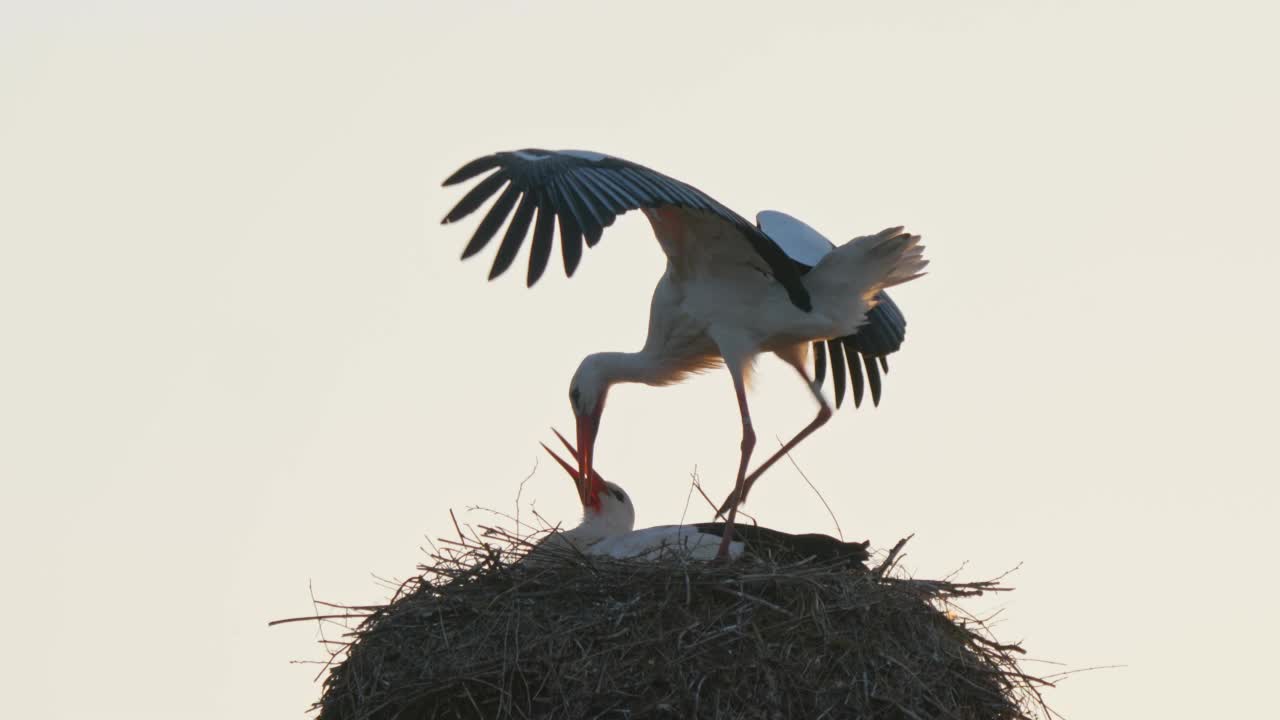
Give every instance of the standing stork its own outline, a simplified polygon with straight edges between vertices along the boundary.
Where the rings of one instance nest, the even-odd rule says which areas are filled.
[[[583,241],[591,248],[617,216],[632,209],[643,210],[669,262],[653,293],[647,338],[640,352],[598,352],[583,358],[571,381],[569,397],[577,424],[579,480],[586,484],[592,476],[593,452],[609,387],[622,381],[667,386],[691,374],[725,364],[732,378],[742,421],[740,460],[733,490],[723,506],[728,512],[719,555],[728,558],[737,508],[760,473],[827,421],[833,412],[819,389],[826,358],[815,352],[815,379],[808,375],[806,363],[811,343],[825,342],[832,360],[838,401],[844,390],[844,360],[848,352],[861,353],[869,374],[883,354],[900,344],[904,324],[881,290],[917,278],[927,264],[917,237],[894,227],[835,247],[807,226],[781,213],[761,213],[754,225],[696,188],[632,162],[594,152],[527,149],[493,154],[472,160],[444,181],[447,187],[493,171],[477,183],[442,220],[446,224],[462,219],[498,194],[462,253],[463,260],[481,251],[511,216],[488,277],[492,280],[510,268],[533,225],[527,280],[531,287],[546,270],[553,244],[553,224],[558,221],[565,272],[571,277],[581,258]],[[820,406],[817,417],[751,475],[746,472],[756,440],[746,396],[746,381],[756,355],[771,351],[798,371]],[[888,308],[865,348],[856,339],[881,299]],[[879,394],[877,373],[872,392]]]

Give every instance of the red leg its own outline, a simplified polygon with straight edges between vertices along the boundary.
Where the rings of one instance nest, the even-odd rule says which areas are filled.
[[[820,408],[816,418],[778,451],[762,464],[745,479],[741,492],[741,497],[737,499],[732,495],[724,502],[717,512],[717,516],[724,516],[726,512],[735,512],[737,506],[744,503],[754,482],[772,465],[791,451],[802,441],[829,420],[832,415],[832,410],[818,390],[814,388],[802,367],[797,367],[820,404]]]
[[[746,397],[745,384],[741,367],[730,366],[730,370],[733,378],[743,424],[743,432],[740,463],[733,492],[730,497],[731,502],[725,530],[717,555],[718,560],[727,560],[729,556],[729,547],[731,543],[739,498],[744,496],[745,480],[746,471],[756,440],[749,413]]]

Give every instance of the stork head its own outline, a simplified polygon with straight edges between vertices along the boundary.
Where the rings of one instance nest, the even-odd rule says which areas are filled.
[[[587,485],[592,481],[593,473],[592,469],[593,451],[610,383],[597,354],[587,356],[580,364],[571,381],[569,392],[569,398],[576,420],[578,449],[575,453],[578,464],[578,481],[580,485]]]
[[[599,495],[600,505],[598,510],[584,509],[584,523],[593,521],[601,523],[610,534],[622,534],[631,532],[634,528],[635,520],[635,508],[626,492],[619,486],[611,482],[605,481]]]
[[[586,483],[580,482],[578,474],[574,467],[544,444],[544,448],[574,481],[583,505],[583,522],[578,531],[603,537],[628,533],[634,528],[635,509],[627,493],[618,485],[603,480],[599,473],[593,470],[591,480]],[[573,445],[553,428],[554,432],[572,455],[579,455]]]

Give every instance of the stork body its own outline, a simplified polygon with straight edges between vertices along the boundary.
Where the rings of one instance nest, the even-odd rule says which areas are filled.
[[[578,526],[549,535],[534,553],[545,547],[568,547],[589,556],[629,559],[655,560],[670,554],[697,560],[711,560],[718,554],[722,540],[724,523],[710,523],[705,527],[698,525],[671,525],[634,529],[635,509],[629,497],[620,486],[598,480],[590,494],[597,500],[584,504],[582,521]],[[730,559],[740,557],[744,549],[743,541],[732,541],[726,551]],[[571,476],[576,477],[576,469],[557,457]]]
[[[740,460],[733,491],[721,509],[729,514],[719,553],[729,556],[737,507],[760,474],[831,417],[832,410],[819,389],[826,358],[815,356],[815,378],[805,367],[811,343],[826,342],[836,369],[837,403],[843,393],[843,350],[838,361],[831,340],[847,349],[883,298],[882,289],[917,278],[926,264],[917,237],[893,228],[835,247],[802,223],[779,213],[761,214],[755,226],[691,186],[629,162],[595,153],[527,150],[478,158],[445,181],[449,185],[494,169],[445,217],[445,223],[461,219],[506,185],[463,253],[464,259],[484,248],[519,200],[489,276],[497,277],[511,265],[537,210],[527,278],[531,286],[544,271],[551,249],[553,220],[558,219],[566,273],[572,274],[580,258],[582,241],[594,246],[603,228],[628,209],[643,209],[669,262],[652,296],[648,333],[640,352],[598,352],[583,359],[570,383],[570,401],[577,420],[579,477],[585,483],[591,478],[594,447],[609,388],[620,381],[665,386],[693,373],[725,364],[732,379],[742,421]],[[746,395],[746,382],[756,355],[772,352],[797,370],[820,406],[816,418],[750,476],[746,472],[756,440]],[[901,340],[901,323],[888,336]],[[868,373],[875,366],[864,353]],[[878,399],[878,375],[872,391]]]
[[[710,560],[720,556],[722,543],[732,528],[725,522],[715,522],[657,526],[634,530],[636,510],[629,496],[620,486],[604,480],[596,470],[586,486],[580,485],[575,468],[544,445],[545,449],[578,484],[580,498],[584,498],[582,521],[577,527],[553,534],[543,544],[547,546],[572,547],[585,555],[626,559],[654,560],[670,555],[697,560]],[[747,552],[763,555],[773,552],[784,552],[794,557],[813,558],[819,561],[844,561],[859,568],[867,558],[867,543],[848,543],[823,534],[794,534],[752,525],[735,528],[736,539],[729,542],[725,551],[729,558],[736,558]],[[561,436],[570,453],[577,454],[572,445]]]

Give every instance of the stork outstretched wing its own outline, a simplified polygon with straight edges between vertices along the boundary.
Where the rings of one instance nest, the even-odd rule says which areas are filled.
[[[583,242],[590,248],[598,242],[604,229],[629,210],[673,206],[711,213],[736,229],[768,266],[774,279],[784,287],[793,304],[807,312],[812,306],[799,272],[787,253],[759,228],[698,189],[660,173],[622,159],[588,151],[554,151],[528,149],[487,155],[469,162],[444,181],[446,187],[487,173],[442,220],[446,225],[468,216],[493,196],[498,195],[462,253],[464,260],[485,249],[507,218],[511,218],[490,269],[490,280],[501,275],[512,265],[533,225],[526,283],[530,287],[544,274],[553,247],[554,223],[558,223],[565,274],[571,276],[581,260]]]

